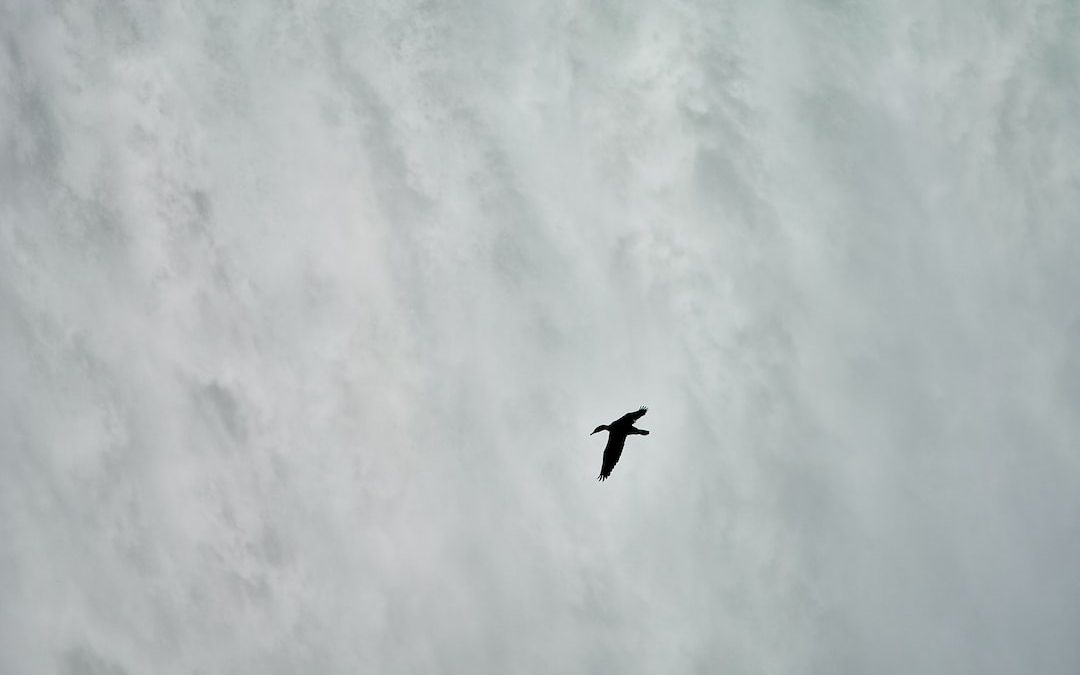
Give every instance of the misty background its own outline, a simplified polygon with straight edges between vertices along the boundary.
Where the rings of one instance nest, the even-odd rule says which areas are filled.
[[[581,0],[140,2],[0,0],[0,672],[122,675],[145,673],[384,673],[1067,674],[1080,673],[1080,5],[1067,1],[660,1]],[[651,408],[608,483],[596,483],[604,440],[588,431],[644,404]]]

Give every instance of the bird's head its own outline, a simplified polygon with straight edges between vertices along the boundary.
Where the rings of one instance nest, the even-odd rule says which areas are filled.
[[[609,429],[608,428],[608,426],[602,424],[595,428],[593,432],[592,431],[590,435],[592,435],[598,432]]]

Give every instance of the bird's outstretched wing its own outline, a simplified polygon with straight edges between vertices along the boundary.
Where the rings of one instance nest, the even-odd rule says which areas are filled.
[[[626,434],[614,433],[609,433],[608,440],[603,456],[601,472],[598,479],[602,481],[607,479],[620,458],[626,437]]]
[[[636,411],[627,413],[614,423],[616,424],[631,424],[646,414],[647,410],[647,406],[642,406]]]

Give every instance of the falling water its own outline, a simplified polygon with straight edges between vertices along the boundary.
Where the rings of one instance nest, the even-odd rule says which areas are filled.
[[[139,2],[4,0],[0,10],[0,672],[13,674],[392,673],[1063,674],[1080,671],[1080,5],[1062,1],[694,1],[350,2],[323,0]],[[651,408],[609,482],[597,483],[603,440],[588,431],[643,403]]]

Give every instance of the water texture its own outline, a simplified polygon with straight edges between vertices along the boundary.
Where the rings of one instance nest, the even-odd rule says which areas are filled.
[[[364,673],[1062,674],[1080,673],[1080,3],[1055,1],[590,1],[446,2],[0,0],[0,672],[74,675]],[[609,482],[596,483],[604,440],[589,430],[643,404],[651,408]]]

